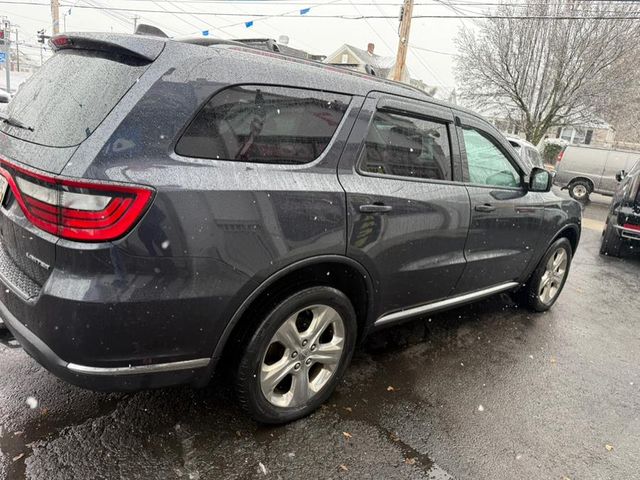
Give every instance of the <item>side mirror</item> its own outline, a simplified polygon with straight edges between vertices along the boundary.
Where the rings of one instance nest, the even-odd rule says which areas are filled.
[[[626,172],[624,170],[620,170],[615,174],[615,178],[617,182],[621,182],[625,177],[626,176]]]
[[[531,171],[530,175],[529,186],[529,191],[536,192],[549,192],[551,189],[553,176],[546,170],[538,167],[534,167]]]

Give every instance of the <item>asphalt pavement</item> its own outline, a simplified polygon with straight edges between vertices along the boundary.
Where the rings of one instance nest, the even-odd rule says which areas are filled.
[[[466,307],[414,321],[373,335],[358,349],[347,376],[325,407],[310,417],[283,427],[267,428],[256,425],[239,411],[223,375],[203,390],[182,387],[128,394],[101,394],[75,388],[50,375],[23,352],[7,333],[0,333],[0,479],[244,479],[248,478],[459,479],[639,479],[640,453],[640,315],[639,258],[614,259],[598,256],[601,226],[609,199],[596,196],[586,208],[582,240],[563,294],[550,313],[534,314],[518,308],[506,294]]]

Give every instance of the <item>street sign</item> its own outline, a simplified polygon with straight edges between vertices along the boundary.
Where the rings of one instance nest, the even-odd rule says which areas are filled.
[[[4,64],[6,61],[6,53],[4,52],[0,52],[0,64]]]

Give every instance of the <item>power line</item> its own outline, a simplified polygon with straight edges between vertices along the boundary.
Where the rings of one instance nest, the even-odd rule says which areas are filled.
[[[324,18],[350,20],[381,19],[397,18],[396,16],[384,15],[300,15],[298,9],[278,14],[225,13],[221,12],[193,11],[177,11],[146,9],[139,9],[116,7],[104,7],[85,5],[77,5],[73,8],[103,10],[114,12],[125,12],[182,15],[193,15],[239,17],[244,17],[256,19],[275,18]],[[524,20],[583,20],[587,19],[596,20],[640,20],[640,10],[638,14],[630,15],[511,15],[480,14],[474,15],[449,15],[423,14],[413,15],[414,19],[426,18],[441,19],[501,19]],[[49,3],[36,3],[21,1],[0,1],[0,4],[7,4],[41,6],[49,7]],[[224,26],[227,28],[232,26],[241,25],[246,22]],[[60,6],[66,8],[72,5],[65,4]],[[333,2],[318,5],[327,5]]]

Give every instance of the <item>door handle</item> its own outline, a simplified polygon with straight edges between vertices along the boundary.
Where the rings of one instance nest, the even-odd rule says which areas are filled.
[[[490,204],[480,204],[482,205],[477,205],[474,207],[475,211],[480,212],[492,212],[496,210],[496,209],[497,208]]]
[[[375,204],[359,205],[359,211],[363,213],[386,213],[392,211],[392,206],[382,204],[375,203]]]

